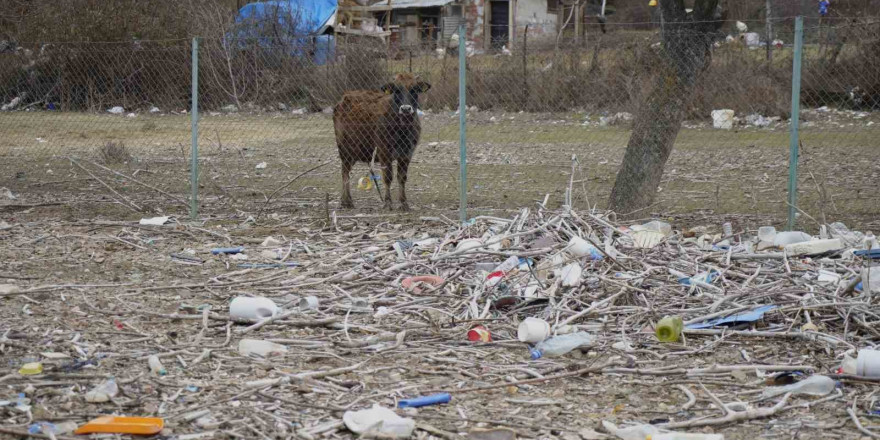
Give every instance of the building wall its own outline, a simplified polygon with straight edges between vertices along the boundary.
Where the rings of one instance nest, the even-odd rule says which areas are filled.
[[[547,13],[547,0],[515,0],[515,35],[521,35],[522,31],[527,24],[529,25],[529,35],[555,34],[557,29],[557,13]]]
[[[467,36],[468,40],[473,42],[475,47],[481,49],[484,47],[485,41],[486,14],[487,10],[486,4],[489,0],[465,0],[464,13],[467,24]]]

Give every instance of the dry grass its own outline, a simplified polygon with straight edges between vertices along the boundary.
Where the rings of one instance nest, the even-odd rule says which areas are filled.
[[[101,162],[107,165],[116,165],[128,163],[132,160],[132,156],[123,143],[118,143],[113,141],[109,141],[99,148],[98,152]]]

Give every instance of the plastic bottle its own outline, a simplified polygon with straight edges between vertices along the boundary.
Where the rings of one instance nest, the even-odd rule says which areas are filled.
[[[646,230],[662,233],[665,237],[671,235],[672,231],[671,225],[665,222],[655,220],[642,225]]]
[[[864,246],[866,250],[879,249],[880,245],[878,245],[878,241],[874,234],[870,231],[867,231],[864,238]]]
[[[812,237],[810,235],[800,231],[783,231],[785,232],[780,232],[775,235],[773,244],[778,247],[782,247],[786,245],[810,241]]]
[[[760,242],[773,243],[775,239],[777,233],[775,227],[771,226],[763,226],[758,229],[758,238]]]
[[[586,332],[578,332],[554,337],[541,342],[531,349],[531,357],[533,360],[546,356],[550,357],[563,355],[577,348],[584,346],[592,345],[594,341],[594,337]]]
[[[162,376],[166,375],[167,373],[166,369],[165,369],[157,355],[153,355],[148,358],[148,363],[151,373],[155,375]]]
[[[109,401],[118,394],[119,389],[114,377],[109,379],[109,380],[90,391],[86,393],[85,398],[87,402],[94,403],[101,403]]]
[[[683,327],[683,322],[681,316],[666,316],[661,319],[656,328],[656,336],[660,342],[677,342],[680,338]]]
[[[725,237],[729,237],[733,236],[733,231],[732,224],[729,222],[725,222],[722,226],[722,232],[723,230],[722,236]]]
[[[765,398],[769,398],[788,393],[799,395],[824,396],[832,392],[836,386],[836,382],[828,376],[820,375],[815,375],[801,381],[788,385],[776,387],[770,387],[765,389],[761,395]]]

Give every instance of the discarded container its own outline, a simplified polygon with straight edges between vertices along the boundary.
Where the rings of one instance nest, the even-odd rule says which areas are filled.
[[[23,365],[21,367],[18,371],[19,374],[24,375],[35,375],[43,373],[43,367],[42,363],[38,362],[31,362]]]
[[[114,377],[107,381],[94,389],[86,393],[85,400],[90,403],[103,403],[109,401],[118,394],[119,389]]]
[[[227,248],[215,248],[211,250],[212,255],[229,254],[238,254],[244,251],[244,247],[231,247]]]
[[[122,434],[149,435],[154,435],[159,433],[164,427],[164,420],[160,418],[142,417],[130,417],[102,416],[90,421],[75,431],[77,435],[99,433]]]
[[[505,272],[503,273],[509,272],[519,266],[520,262],[519,257],[515,256],[511,256],[506,260],[496,267],[494,268],[494,272]]]
[[[466,239],[460,241],[457,245],[455,251],[460,252],[465,252],[477,248],[481,247],[483,244],[481,240],[477,239]]]
[[[247,297],[241,296],[233,299],[230,303],[229,310],[230,318],[234,319],[253,320],[261,320],[275,316],[279,312],[279,308],[272,299],[261,297]]]
[[[775,227],[771,226],[763,226],[758,229],[758,237],[759,241],[768,243],[772,243],[775,241],[775,237],[777,233]]]
[[[565,250],[571,254],[578,257],[585,257],[589,256],[591,260],[601,260],[603,257],[602,253],[588,241],[576,236],[572,236]]]
[[[791,256],[795,256],[816,255],[843,249],[844,246],[840,239],[829,239],[823,240],[819,240],[813,240],[799,243],[795,243],[784,246],[785,253]]]
[[[777,247],[783,247],[787,245],[798,243],[806,242],[810,241],[812,237],[810,235],[800,231],[783,231],[775,234],[773,242],[773,245]]]
[[[302,298],[299,302],[299,308],[302,310],[314,310],[318,309],[319,301],[317,297],[313,296],[308,296]]]
[[[550,324],[543,319],[531,317],[527,317],[518,325],[518,338],[521,342],[536,343],[543,341],[549,336],[551,331]]]
[[[824,270],[818,270],[818,276],[817,281],[819,284],[830,285],[835,285],[839,284],[841,279],[840,275],[835,272]]]
[[[866,267],[862,268],[861,275],[862,280],[861,285],[862,290],[865,290],[867,285],[867,290],[870,292],[880,292],[880,266],[874,266],[872,267]]]
[[[680,338],[683,327],[683,322],[681,316],[666,316],[661,319],[656,328],[656,336],[660,342],[677,342]]]
[[[815,375],[806,379],[789,385],[777,387],[770,387],[765,389],[761,395],[765,398],[769,398],[788,393],[796,395],[800,395],[823,396],[828,394],[834,390],[836,386],[836,382],[828,376],[820,375]]]
[[[148,365],[150,370],[152,374],[160,376],[164,376],[168,373],[162,364],[158,356],[153,355],[148,358]]]
[[[734,118],[735,113],[734,110],[726,109],[720,110],[714,110],[710,113],[713,120],[713,127],[717,129],[722,129],[729,130],[733,128]]]
[[[243,356],[247,356],[252,354],[263,357],[279,356],[284,354],[288,351],[286,346],[263,340],[247,339],[243,339],[239,341],[238,352]]]
[[[491,333],[483,325],[479,325],[470,329],[467,334],[467,340],[474,342],[491,342]]]
[[[559,276],[562,280],[562,287],[574,287],[579,285],[581,280],[582,274],[582,268],[576,261],[567,265],[560,270]]]
[[[725,222],[722,226],[722,236],[725,237],[729,237],[733,236],[733,231],[732,224],[729,222]]]
[[[858,352],[856,367],[856,375],[875,378],[880,378],[880,350],[863,349]]]
[[[871,231],[867,231],[864,238],[863,245],[866,250],[870,250],[877,249],[880,245],[878,245],[878,241],[875,235]]]
[[[775,305],[764,305],[751,310],[736,313],[730,316],[715,318],[704,322],[689,324],[684,327],[688,329],[702,329],[725,325],[738,325],[738,324],[754,322],[762,318],[765,313],[774,309],[778,306]]]
[[[594,337],[586,332],[578,332],[554,337],[546,340],[539,343],[530,351],[531,357],[534,360],[545,356],[550,357],[563,355],[579,347],[592,345],[594,341]]]
[[[139,220],[139,225],[146,225],[159,226],[163,225],[169,221],[170,217],[166,216],[161,216],[159,217],[147,218],[143,218]]]
[[[451,395],[448,393],[439,393],[436,394],[409,399],[403,399],[398,402],[398,408],[414,408],[438,404],[447,403],[451,401]]]
[[[406,290],[410,290],[415,293],[418,294],[422,292],[422,288],[417,286],[413,287],[416,283],[421,283],[428,284],[436,288],[445,282],[445,278],[439,276],[427,275],[410,277],[401,280],[401,286]]]
[[[407,438],[411,436],[415,426],[415,420],[401,417],[391,410],[383,407],[378,404],[374,404],[372,408],[359,411],[346,411],[343,415],[343,421],[347,428],[353,432],[362,435],[366,433],[377,434],[389,438]]]
[[[360,177],[357,183],[357,188],[360,190],[371,190],[373,187],[373,178],[372,180],[369,176]]]
[[[838,371],[843,374],[856,375],[858,374],[858,364],[857,359],[852,357],[848,355],[844,355],[844,360],[841,365]]]

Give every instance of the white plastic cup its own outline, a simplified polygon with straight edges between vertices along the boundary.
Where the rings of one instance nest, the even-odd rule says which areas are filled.
[[[858,351],[857,365],[856,370],[858,375],[861,376],[876,378],[880,378],[880,351],[876,350],[864,349]]]
[[[319,301],[317,297],[313,296],[307,296],[309,297],[304,297],[300,300],[299,305],[300,310],[316,310],[319,305]]]
[[[542,319],[529,317],[520,323],[518,330],[518,338],[521,342],[525,342],[534,344],[542,341],[549,337],[551,330],[549,323]]]
[[[238,319],[259,320],[269,318],[274,316],[279,312],[279,308],[272,299],[261,297],[235,297],[230,304],[230,317],[234,319]]]
[[[771,226],[763,226],[758,229],[758,237],[761,242],[773,243],[776,235],[776,231],[775,227]]]
[[[570,254],[580,257],[591,255],[591,250],[595,248],[587,241],[577,236],[572,236],[570,240],[566,249]]]

